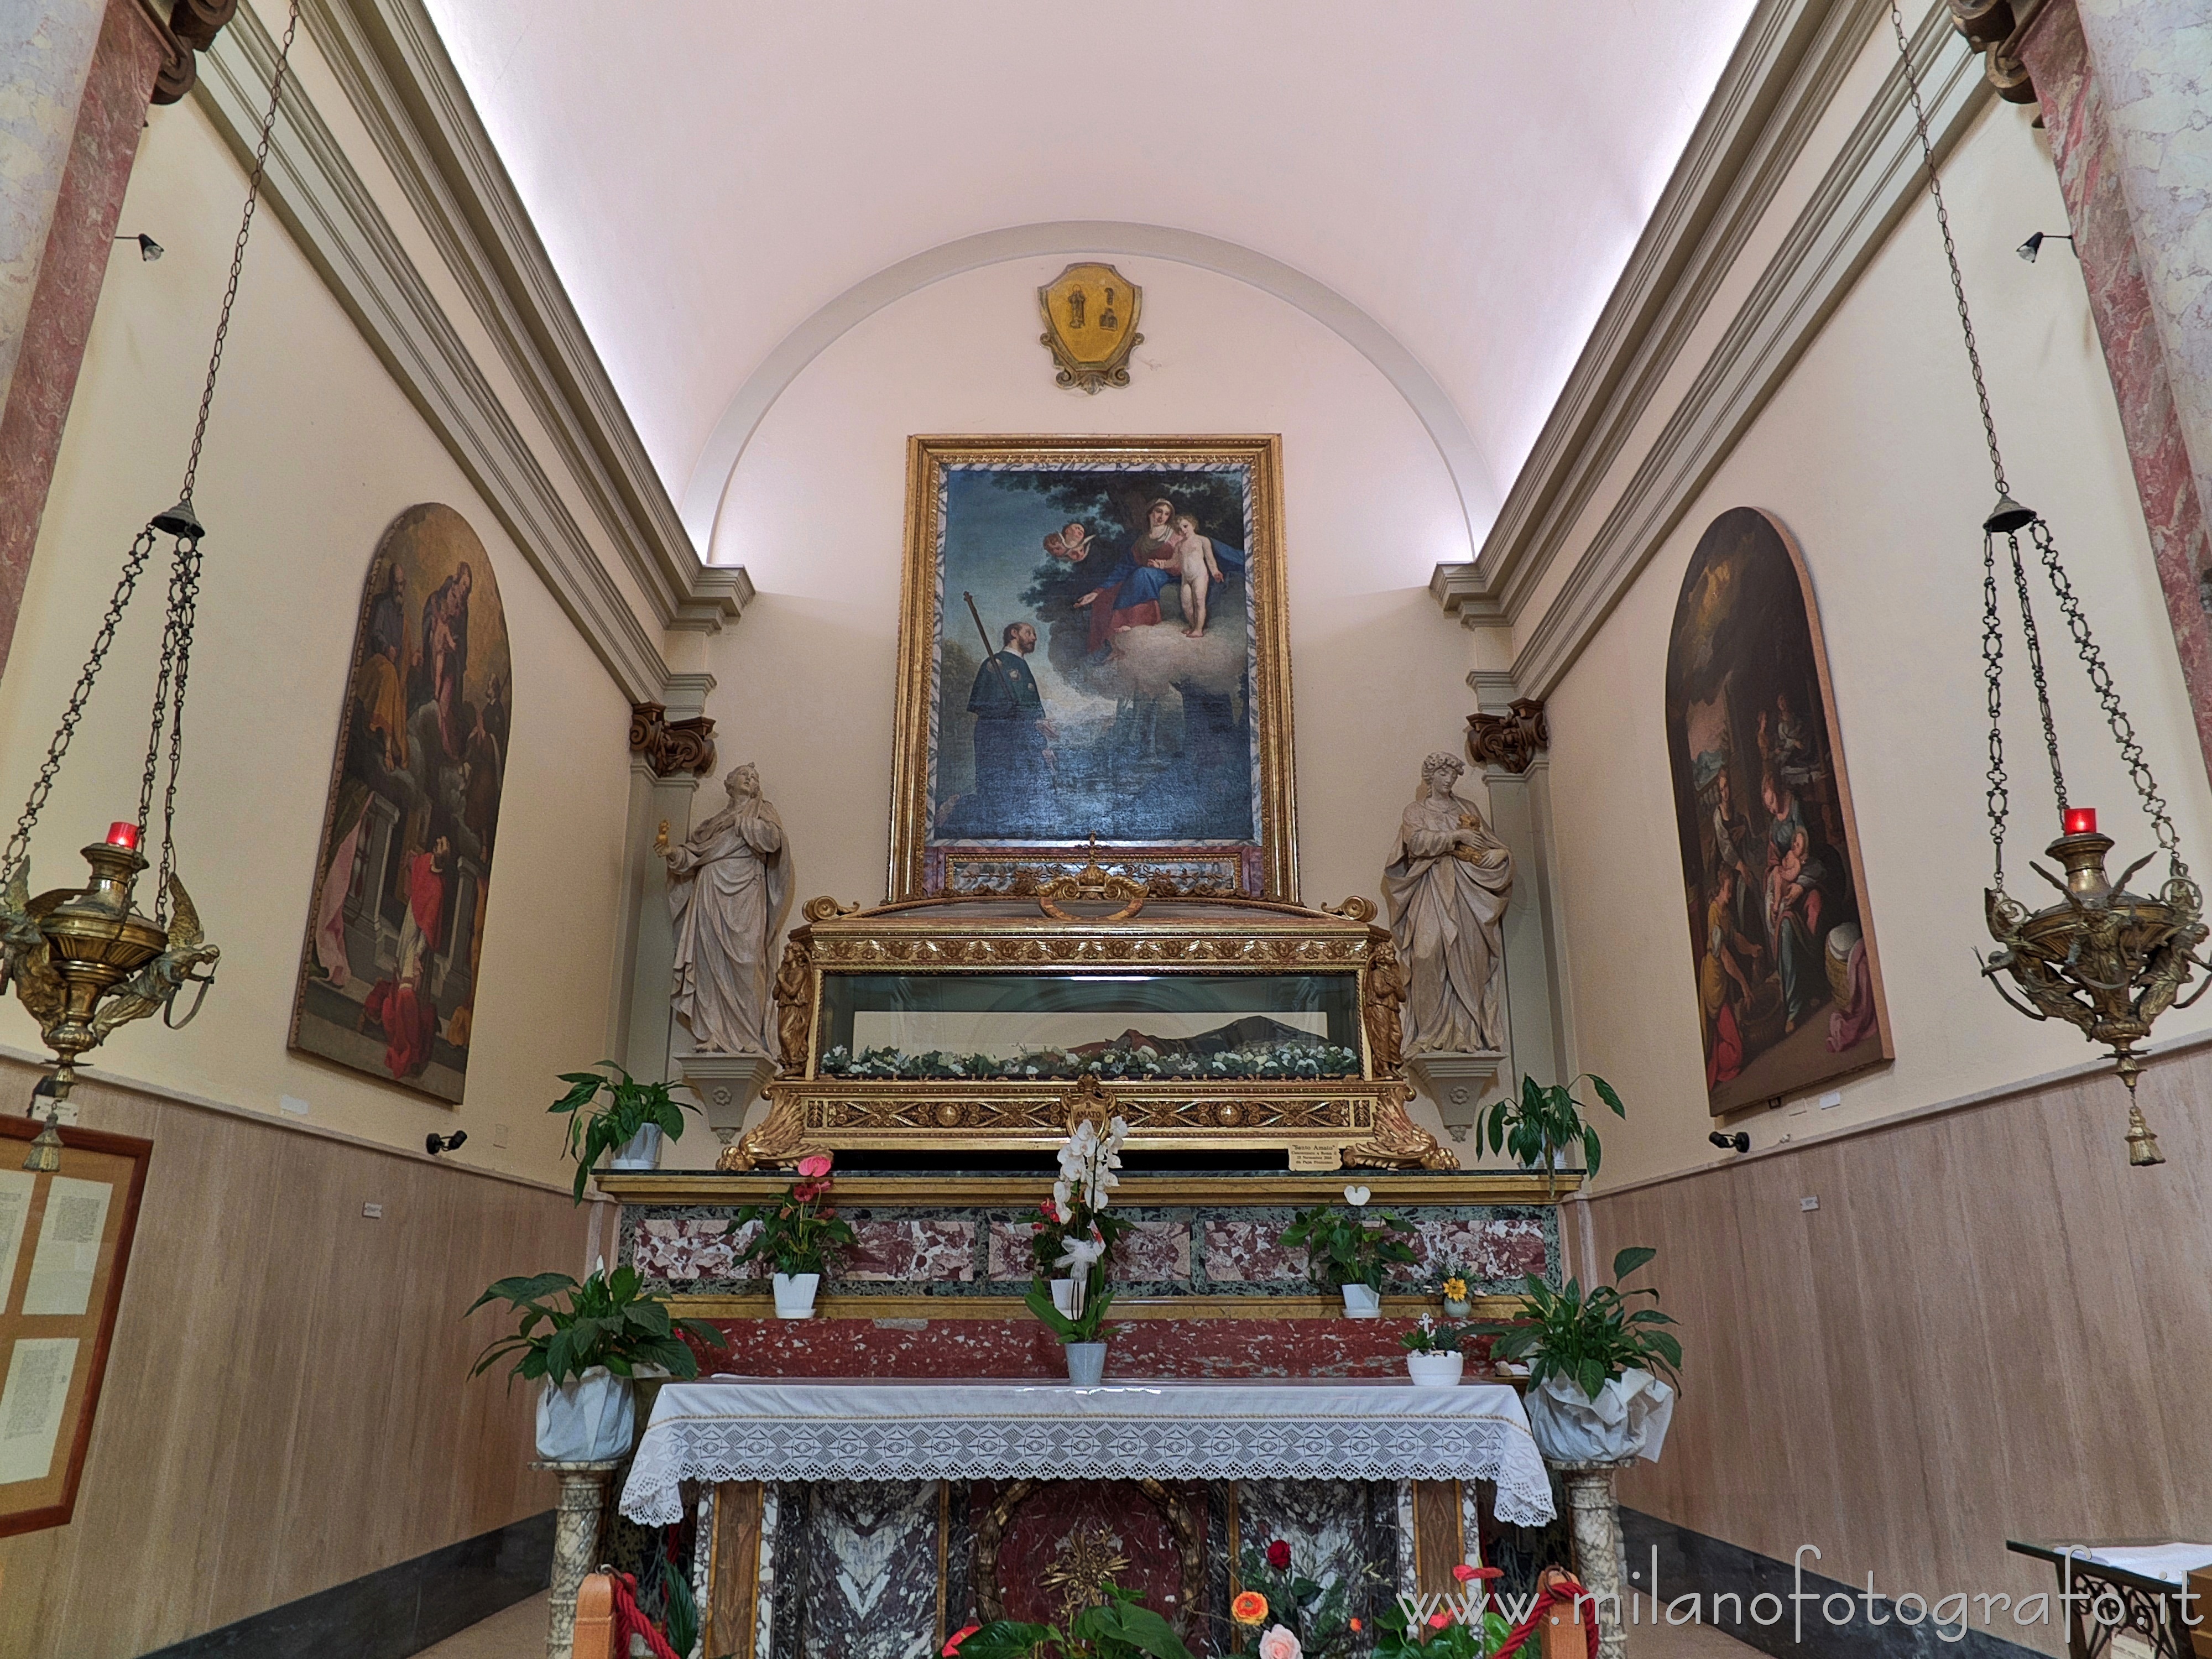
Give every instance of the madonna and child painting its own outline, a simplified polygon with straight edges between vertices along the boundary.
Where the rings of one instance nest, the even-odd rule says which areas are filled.
[[[1694,550],[1677,604],[1667,661],[1666,717],[1711,1113],[1768,1102],[1893,1057],[1875,941],[1816,606],[1802,559],[1781,526],[1759,510],[1739,507],[1715,520]]]
[[[903,891],[1002,891],[1088,861],[1094,835],[1100,866],[1188,890],[1261,893],[1286,888],[1289,732],[1284,675],[1273,440],[915,440],[916,538],[909,550],[902,670],[902,786],[894,884]]]
[[[408,508],[387,529],[371,561],[361,601],[295,1001],[291,1047],[450,1102],[460,1100],[465,1077],[512,713],[512,659],[499,591],[483,546],[466,521],[451,507],[429,502]]]

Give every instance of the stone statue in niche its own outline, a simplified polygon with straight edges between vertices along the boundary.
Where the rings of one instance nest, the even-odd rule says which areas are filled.
[[[674,944],[672,1008],[699,1052],[773,1054],[776,1051],[769,963],[792,895],[792,860],[784,829],[772,805],[762,796],[757,768],[747,763],[735,767],[725,778],[728,805],[696,826],[680,844],[670,845],[665,824],[654,847],[666,862]]]
[[[1453,756],[1438,751],[1425,759],[1421,790],[1402,815],[1401,830],[1382,882],[1395,948],[1407,981],[1401,1046],[1406,1055],[1499,1050],[1505,1046],[1500,1006],[1504,919],[1512,890],[1513,861],[1509,849],[1488,829],[1478,807],[1454,792],[1465,766]]]

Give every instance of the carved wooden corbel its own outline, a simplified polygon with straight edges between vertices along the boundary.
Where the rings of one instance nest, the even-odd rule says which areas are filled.
[[[714,740],[714,721],[705,716],[675,721],[666,720],[665,705],[649,702],[633,705],[629,741],[631,752],[645,755],[656,777],[670,777],[686,771],[702,777],[712,772],[718,755]]]
[[[1540,699],[1516,699],[1509,705],[1509,713],[1503,716],[1478,713],[1468,716],[1468,732],[1467,745],[1470,759],[1478,764],[1496,766],[1516,775],[1527,772],[1538,752],[1548,749],[1549,735],[1545,705]]]

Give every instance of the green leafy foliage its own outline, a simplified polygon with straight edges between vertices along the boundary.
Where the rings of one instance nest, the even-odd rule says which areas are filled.
[[[470,1375],[480,1375],[503,1358],[517,1356],[508,1379],[545,1380],[557,1386],[599,1365],[620,1376],[631,1377],[640,1367],[659,1367],[681,1381],[697,1376],[696,1358],[678,1333],[687,1333],[711,1349],[727,1346],[720,1331],[702,1321],[672,1318],[665,1301],[640,1294],[641,1279],[634,1269],[623,1265],[611,1275],[597,1272],[580,1284],[564,1273],[507,1278],[495,1283],[468,1309],[467,1315],[491,1303],[503,1301],[521,1315],[516,1333],[492,1342],[477,1358]],[[565,1307],[550,1300],[559,1292],[568,1293]]]
[[[1297,1637],[1304,1659],[1341,1659],[1358,1648],[1356,1634],[1350,1627],[1351,1578],[1340,1576],[1326,1586],[1297,1569],[1287,1543],[1277,1540],[1263,1550],[1255,1546],[1243,1550],[1237,1576],[1242,1588],[1261,1594],[1268,1606],[1265,1625],[1281,1624]],[[1249,1627],[1249,1639],[1255,1640],[1262,1626]],[[1291,1563],[1278,1570],[1272,1563],[1274,1559]],[[1239,1631],[1240,1644],[1246,1633]]]
[[[1663,1377],[1678,1387],[1681,1351],[1678,1339],[1661,1328],[1676,1322],[1656,1307],[1632,1308],[1632,1297],[1658,1297],[1656,1288],[1621,1291],[1617,1282],[1653,1261],[1657,1252],[1648,1247],[1631,1247],[1618,1253],[1612,1266],[1615,1285],[1594,1286],[1585,1294],[1573,1278],[1558,1292],[1532,1276],[1522,1283],[1523,1317],[1516,1322],[1482,1324],[1476,1330],[1492,1336],[1492,1358],[1528,1362],[1532,1387],[1540,1387],[1552,1376],[1564,1376],[1593,1399],[1607,1382],[1638,1368]]]
[[[1279,1237],[1279,1243],[1287,1249],[1304,1248],[1308,1252],[1310,1273],[1316,1283],[1333,1290],[1348,1284],[1361,1284],[1379,1291],[1389,1266],[1413,1263],[1416,1258],[1407,1240],[1414,1232],[1413,1224],[1391,1212],[1322,1206],[1298,1212]]]
[[[1471,1333],[1450,1322],[1436,1321],[1430,1314],[1424,1313],[1415,1326],[1399,1336],[1399,1345],[1412,1352],[1449,1353],[1461,1351],[1466,1337]]]
[[[1574,1097],[1574,1087],[1587,1078],[1601,1101],[1618,1116],[1625,1118],[1625,1106],[1610,1084],[1592,1073],[1564,1085],[1540,1085],[1533,1077],[1524,1077],[1520,1097],[1501,1099],[1485,1109],[1481,1121],[1481,1135],[1492,1153],[1508,1151],[1526,1167],[1541,1167],[1550,1175],[1554,1152],[1579,1149],[1588,1174],[1595,1175],[1601,1167],[1601,1145],[1595,1129],[1587,1120],[1588,1108]]]
[[[1487,1606],[1477,1620],[1468,1621],[1456,1607],[1441,1607],[1436,1611],[1449,1615],[1446,1623],[1437,1627],[1401,1601],[1376,1617],[1377,1639],[1373,1650],[1376,1659],[1484,1659],[1502,1644],[1512,1628],[1502,1614]]]
[[[734,1259],[739,1265],[766,1259],[775,1272],[788,1275],[826,1273],[830,1256],[856,1243],[855,1234],[830,1201],[833,1183],[829,1157],[817,1153],[800,1162],[800,1176],[780,1200],[742,1206],[725,1226],[725,1236],[733,1236],[750,1223],[759,1222],[761,1230]]]
[[[571,1085],[569,1091],[548,1109],[550,1113],[568,1115],[566,1138],[567,1153],[577,1161],[573,1197],[580,1204],[592,1170],[601,1155],[621,1146],[647,1126],[658,1126],[670,1140],[681,1139],[684,1127],[683,1111],[699,1109],[675,1100],[666,1083],[641,1084],[611,1060],[598,1062],[613,1074],[610,1078],[592,1071],[559,1074],[560,1080]],[[603,1091],[610,1096],[609,1104],[599,1109],[592,1109]]]
[[[1141,1595],[1121,1589],[1109,1581],[1101,1586],[1105,1600],[1079,1613],[1064,1631],[1055,1626],[1001,1620],[981,1627],[946,1645],[945,1652],[963,1659],[1194,1659],[1165,1618],[1144,1605]]]
[[[1101,1340],[1104,1316],[1112,1301],[1112,1292],[1106,1286],[1103,1262],[1092,1267],[1080,1313],[1072,1318],[1060,1313],[1052,1299],[1048,1283],[1034,1279],[1025,1299],[1027,1307],[1064,1343],[1079,1342],[1087,1343]]]

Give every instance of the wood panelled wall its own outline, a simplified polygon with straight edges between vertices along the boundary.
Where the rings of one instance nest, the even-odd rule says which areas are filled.
[[[150,1138],[155,1151],[110,1364],[72,1524],[0,1541],[0,1659],[124,1659],[552,1508],[554,1481],[531,1470],[533,1391],[465,1372],[499,1322],[490,1310],[464,1323],[461,1312],[492,1279],[519,1272],[581,1271],[589,1218],[566,1196],[422,1157],[372,1148],[125,1089],[81,1085],[84,1126]],[[35,1073],[0,1060],[0,1098],[20,1110]]]
[[[2212,1421],[2205,1409],[2212,1360],[2212,1046],[2159,1060],[2145,1073],[2142,1097],[2169,1162],[2145,1170],[2126,1164],[2124,1093],[2109,1073],[1742,1159],[1589,1201],[1597,1261],[1630,1243],[1656,1246],[1660,1256],[1635,1282],[1654,1282],[1683,1326],[1685,1385],[1662,1459],[1620,1479],[1623,1504],[1787,1563],[1805,1542],[1824,1553],[1806,1569],[1883,1594],[2008,1593],[2016,1598],[2054,1587],[2050,1569],[2006,1553],[2006,1538],[2150,1535],[2212,1540]],[[2002,1612],[1993,1634],[2056,1654],[2065,1650],[2060,1626],[2010,1627]]]

